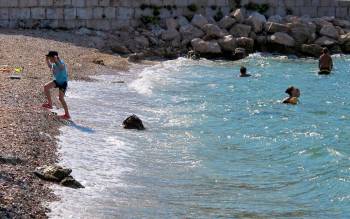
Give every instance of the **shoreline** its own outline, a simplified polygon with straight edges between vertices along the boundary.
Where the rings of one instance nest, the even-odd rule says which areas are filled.
[[[68,32],[63,32],[36,30],[2,30],[0,36],[1,43],[0,48],[0,65],[7,65],[11,67],[24,67],[21,80],[9,80],[9,73],[0,72],[1,88],[0,122],[1,126],[0,132],[2,139],[0,157],[0,218],[25,218],[29,217],[40,218],[47,218],[48,209],[44,206],[45,202],[57,199],[49,187],[50,183],[45,182],[34,176],[33,172],[37,167],[57,163],[59,156],[57,152],[57,136],[59,132],[60,124],[51,119],[46,111],[41,109],[41,104],[45,101],[42,88],[45,83],[51,80],[51,76],[45,64],[44,54],[49,50],[57,50],[65,61],[69,69],[70,80],[92,80],[88,77],[110,69],[122,71],[128,70],[129,64],[126,59],[101,52],[91,46],[89,38],[72,34]],[[93,63],[97,59],[104,59],[104,66]]]

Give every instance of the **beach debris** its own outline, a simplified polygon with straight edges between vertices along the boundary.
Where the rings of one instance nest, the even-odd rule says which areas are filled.
[[[145,129],[141,119],[135,115],[131,115],[133,116],[130,116],[126,119],[123,121],[123,127],[126,129],[132,129],[143,130]]]
[[[84,186],[83,186],[70,175],[72,171],[71,169],[62,167],[57,165],[49,165],[51,166],[46,166],[38,167],[34,172],[35,175],[41,179],[44,180],[52,182],[59,183],[63,186],[69,187],[72,188],[84,188]]]
[[[93,60],[93,63],[96,64],[101,65],[105,65],[104,60],[99,58],[97,58]]]
[[[144,59],[144,54],[142,53],[136,53],[129,55],[128,60],[128,61],[133,62],[137,62],[135,63],[140,62]]]

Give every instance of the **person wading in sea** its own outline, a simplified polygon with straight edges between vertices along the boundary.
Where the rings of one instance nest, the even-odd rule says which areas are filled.
[[[320,56],[319,61],[319,74],[327,75],[330,74],[333,68],[333,62],[331,57],[327,48],[323,48],[323,54]]]

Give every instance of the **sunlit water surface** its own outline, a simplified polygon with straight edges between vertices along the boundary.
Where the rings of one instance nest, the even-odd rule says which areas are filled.
[[[317,76],[317,60],[267,56],[256,54],[238,62],[178,59],[133,72],[128,76],[113,75],[99,76],[97,82],[71,82],[67,98],[76,124],[62,127],[59,142],[62,164],[72,168],[73,174],[87,188],[78,190],[55,186],[54,191],[62,200],[50,204],[52,218],[350,218],[350,212],[350,103],[350,56],[335,56],[335,70],[332,76]],[[300,88],[302,93],[299,106],[282,105],[279,101],[285,97],[284,91],[290,84]],[[125,117],[135,113],[145,122],[146,131],[123,130],[120,125]],[[240,65],[246,65],[253,78],[237,78]],[[126,83],[114,83],[126,79]]]

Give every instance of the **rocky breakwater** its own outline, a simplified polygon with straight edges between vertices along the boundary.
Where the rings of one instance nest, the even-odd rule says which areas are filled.
[[[134,29],[130,27],[110,33],[103,34],[105,43],[104,48],[112,52],[127,55],[131,55],[133,61],[135,56],[137,61],[146,56],[152,56],[168,58],[175,58],[189,53],[206,57],[224,57],[233,60],[243,58],[250,53],[258,51],[267,52],[277,52],[285,54],[294,54],[298,56],[311,56],[315,57],[319,56],[323,47],[328,47],[332,53],[350,53],[350,21],[337,19],[333,17],[312,18],[308,17],[287,16],[283,17],[276,15],[268,17],[254,11],[247,11],[243,9],[238,9],[219,19],[215,19],[196,14],[191,19],[181,16],[162,20],[157,24],[143,24],[139,27]]]

